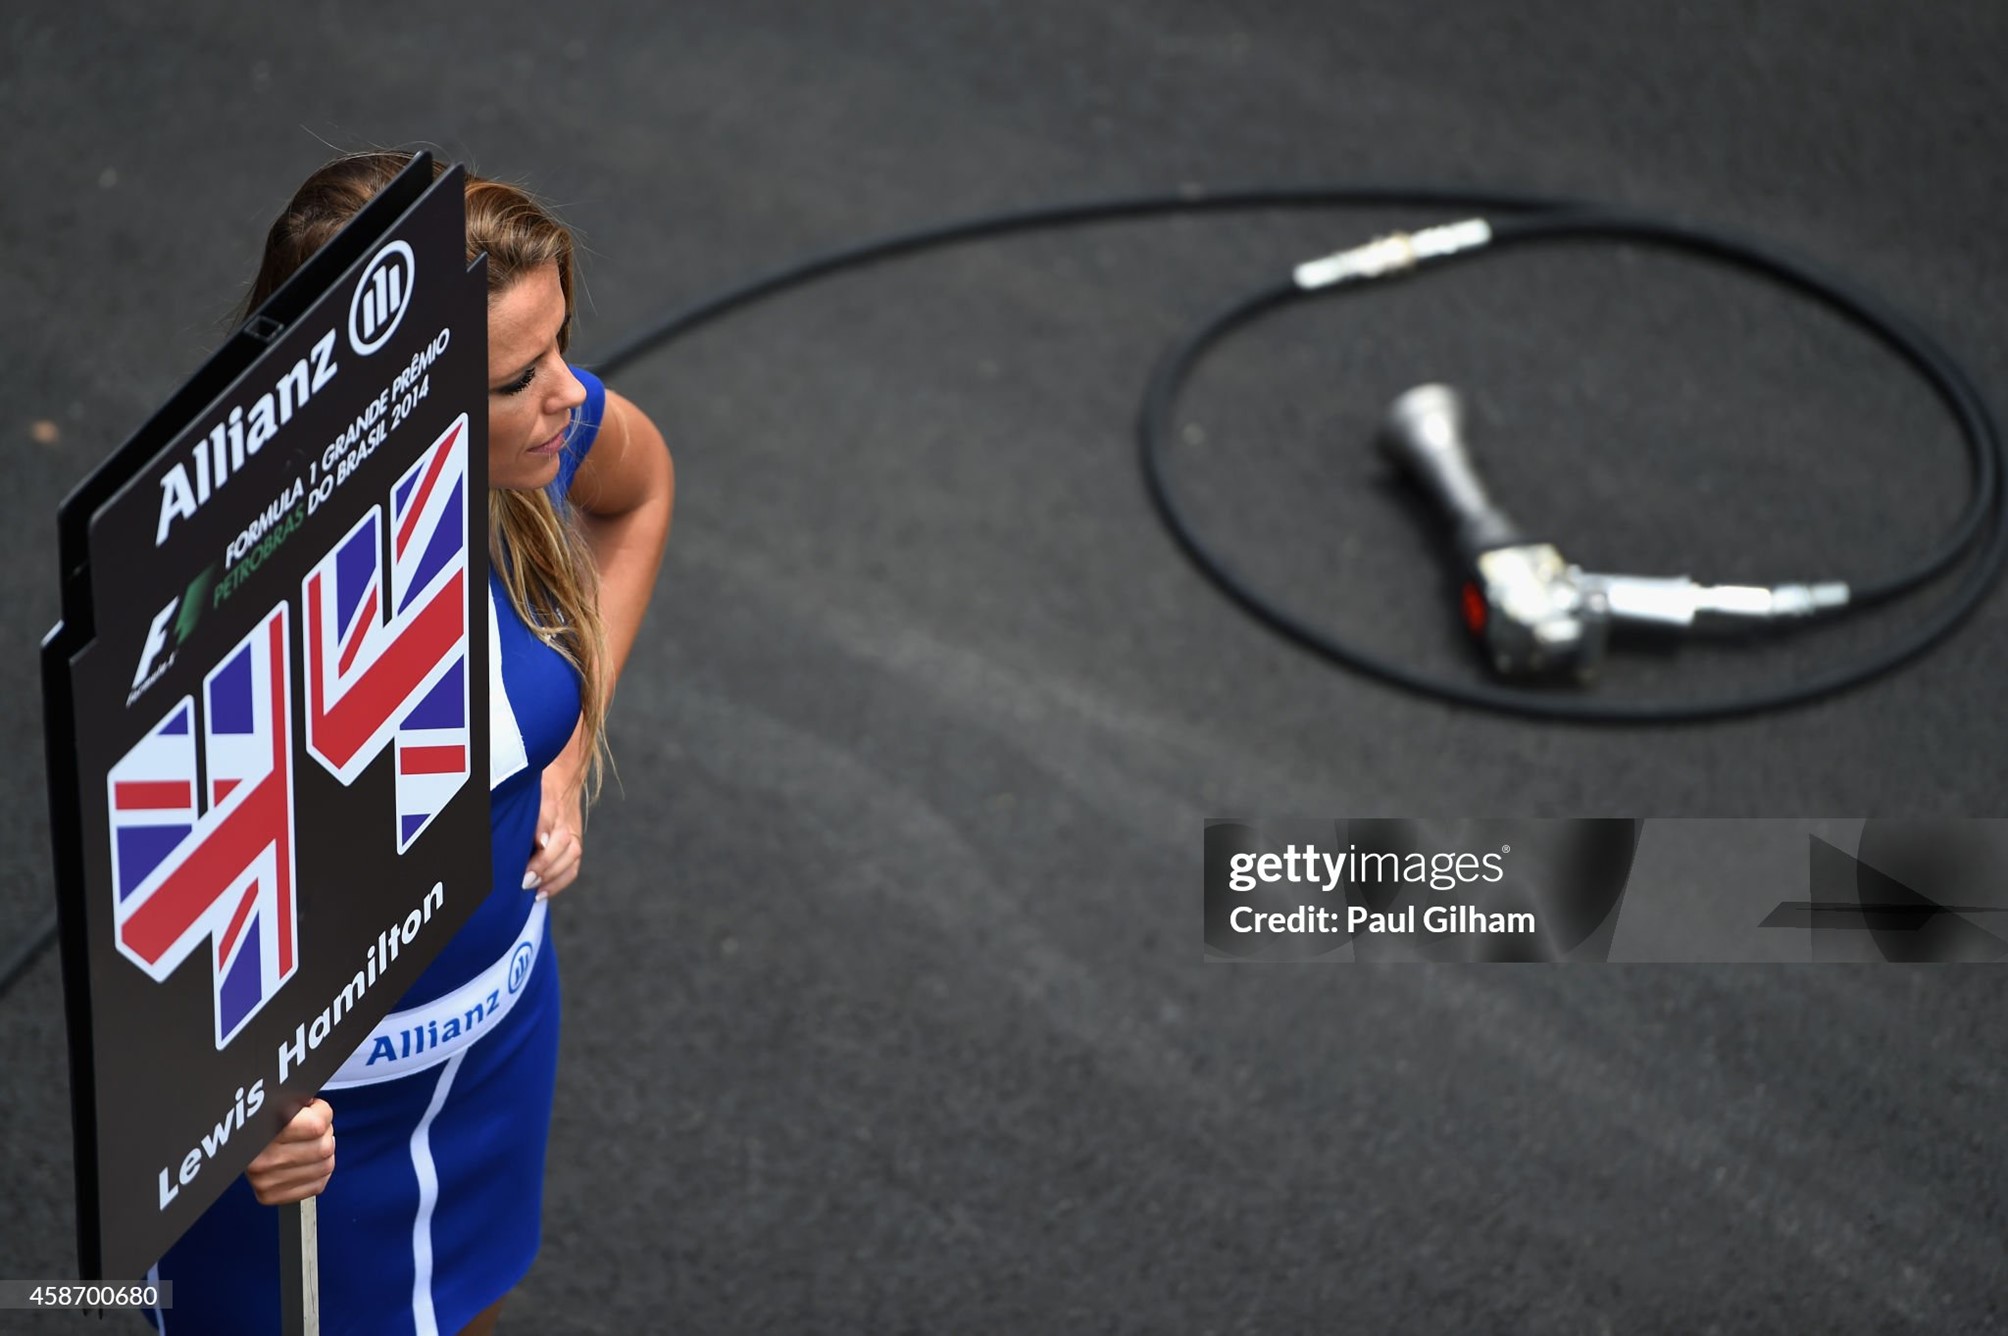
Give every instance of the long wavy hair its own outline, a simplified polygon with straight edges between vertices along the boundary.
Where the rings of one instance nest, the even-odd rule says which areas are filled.
[[[568,501],[546,489],[527,491],[491,488],[487,496],[490,558],[519,617],[578,672],[588,761],[584,800],[596,798],[604,765],[607,649],[599,608],[597,571]],[[246,319],[408,165],[414,155],[400,151],[370,151],[338,157],[309,176],[270,227],[260,268],[241,312]],[[488,293],[491,305],[518,280],[548,264],[555,264],[567,311],[557,339],[562,352],[569,345],[574,309],[573,235],[543,204],[517,185],[466,175],[467,260],[486,252]],[[434,178],[446,169],[435,159]]]

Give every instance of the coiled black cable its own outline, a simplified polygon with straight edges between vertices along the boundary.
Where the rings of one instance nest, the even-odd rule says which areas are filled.
[[[1889,601],[1931,579],[1970,553],[1976,556],[1958,585],[1924,622],[1875,653],[1777,687],[1699,700],[1610,701],[1557,695],[1546,691],[1438,678],[1363,650],[1271,601],[1202,539],[1166,468],[1166,443],[1178,394],[1201,357],[1230,332],[1288,303],[1352,289],[1342,286],[1308,291],[1285,279],[1242,298],[1203,323],[1160,361],[1146,390],[1139,425],[1143,470],[1157,511],[1193,563],[1231,597],[1281,634],[1333,661],[1417,693],[1513,715],[1579,723],[1665,724],[1744,715],[1801,704],[1856,686],[1895,668],[1931,647],[1980,604],[2008,558],[2008,529],[2002,504],[2002,443],[1985,403],[1957,364],[1908,321],[1843,281],[1766,248],[1699,227],[1606,210],[1568,209],[1507,218],[1494,225],[1490,245],[1455,258],[1469,262],[1490,250],[1521,243],[1592,238],[1624,240],[1693,251],[1765,276],[1821,301],[1892,349],[1921,374],[1958,422],[1974,464],[1971,500],[1942,542],[1909,569],[1873,582],[1852,585],[1849,610]]]
[[[1969,554],[1975,557],[1960,583],[1925,622],[1877,652],[1785,685],[1710,699],[1611,701],[1433,677],[1362,649],[1301,618],[1264,595],[1201,537],[1169,474],[1164,447],[1178,393],[1203,355],[1234,329],[1288,303],[1351,289],[1349,284],[1310,292],[1285,279],[1238,300],[1203,323],[1161,358],[1145,390],[1138,425],[1142,467],[1153,505],[1187,557],[1223,591],[1275,631],[1332,661],[1417,693],[1506,714],[1577,723],[1660,724],[1744,715],[1801,704],[1865,683],[1929,649],[1979,605],[2008,559],[2008,515],[2002,504],[2003,447],[1987,406],[1962,369],[1914,324],[1850,283],[1758,243],[1704,227],[1557,198],[1495,189],[1429,185],[1365,184],[1345,186],[1188,192],[1058,206],[984,216],[872,240],[802,260],[676,310],[651,327],[617,344],[593,363],[605,375],[737,308],[843,270],[947,245],[1018,232],[1195,212],[1389,206],[1507,215],[1493,220],[1490,251],[1526,243],[1589,239],[1622,240],[1688,251],[1774,280],[1833,309],[1898,354],[1923,376],[1958,422],[1974,464],[1970,501],[1942,542],[1909,569],[1876,581],[1851,584],[1851,604],[1832,616],[1881,603],[1917,587]]]

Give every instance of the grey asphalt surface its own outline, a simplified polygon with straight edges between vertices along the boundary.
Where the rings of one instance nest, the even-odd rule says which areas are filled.
[[[1126,224],[984,244],[850,274],[733,317],[618,377],[672,440],[681,492],[668,563],[613,724],[623,792],[594,819],[585,881],[557,905],[567,1017],[541,1258],[504,1320],[514,1332],[1975,1332],[2008,1330],[2000,972],[1991,968],[1203,967],[1199,955],[1200,821],[1219,815],[2002,816],[2007,597],[1903,674],[1803,710],[1683,729],[1569,729],[1473,714],[1330,669],[1248,621],[1183,563],[1147,508],[1129,431],[1142,380],[1167,342],[1239,293],[1414,215],[1353,211]],[[2008,159],[2000,126],[2008,12],[1997,5],[1212,4],[820,5],[758,2],[726,7],[495,6],[415,17],[385,7],[15,6],[0,21],[9,187],[0,197],[0,365],[10,482],[0,501],[0,733],[18,756],[1,809],[0,942],[29,929],[50,904],[36,644],[56,615],[56,503],[215,347],[276,207],[332,147],[421,143],[544,192],[587,239],[583,359],[660,311],[802,253],[913,225],[1044,202],[1210,185],[1399,179],[1500,184],[1659,209],[1763,236],[1877,291],[1952,348],[1997,403],[2008,376]],[[1921,384],[1860,335],[1800,301],[1668,255],[1585,245],[1519,256],[1276,317],[1221,349],[1184,400],[1179,463],[1217,540],[1282,596],[1395,655],[1472,675],[1440,598],[1434,545],[1367,446],[1382,405],[1422,379],[1466,386],[1506,500],[1600,566],[1754,579],[1877,573],[1922,549],[1964,499],[1958,436]],[[48,956],[0,1004],[0,1277],[74,1271],[60,971]],[[1598,688],[1615,696],[1779,680],[1916,618],[1905,611],[1807,644],[1630,657]],[[0,1313],[0,1331],[92,1329],[87,1319]]]

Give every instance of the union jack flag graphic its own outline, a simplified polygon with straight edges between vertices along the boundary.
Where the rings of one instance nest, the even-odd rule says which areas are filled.
[[[212,942],[216,1047],[222,1049],[295,972],[297,958],[288,613],[282,602],[207,674],[202,685],[199,726],[202,767],[198,770],[198,714],[195,700],[185,696],[107,773],[117,948],[156,981],[165,981],[204,940]]]
[[[374,506],[316,566],[303,581],[308,752],[346,786],[388,746],[396,747],[397,850],[403,854],[466,782],[472,770],[467,657],[467,417],[463,413],[394,484],[388,509],[389,549],[386,563],[386,508]]]

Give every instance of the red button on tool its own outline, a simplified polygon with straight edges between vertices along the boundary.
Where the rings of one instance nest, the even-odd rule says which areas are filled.
[[[1466,583],[1462,590],[1462,604],[1464,619],[1471,633],[1475,635],[1482,635],[1486,622],[1488,609],[1483,595],[1475,583]]]

